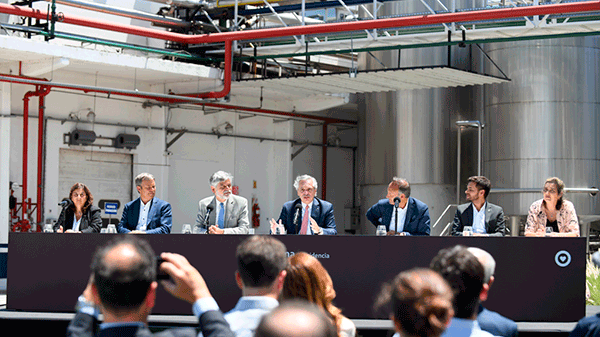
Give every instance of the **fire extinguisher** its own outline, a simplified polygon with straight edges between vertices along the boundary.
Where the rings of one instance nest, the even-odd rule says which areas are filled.
[[[253,198],[252,213],[252,225],[255,229],[256,228],[260,226],[260,208],[259,206],[256,198]]]

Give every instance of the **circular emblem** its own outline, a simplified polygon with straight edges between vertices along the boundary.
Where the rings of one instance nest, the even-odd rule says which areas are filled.
[[[565,267],[569,265],[571,261],[571,257],[570,253],[564,250],[560,250],[562,251],[557,252],[555,256],[555,260],[556,264],[560,267]]]

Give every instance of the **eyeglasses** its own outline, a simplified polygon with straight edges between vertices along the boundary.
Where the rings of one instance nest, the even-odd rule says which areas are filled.
[[[73,198],[82,198],[86,197],[86,194],[84,193],[79,194],[75,192],[72,195]]]
[[[543,194],[547,193],[554,194],[558,193],[557,190],[553,189],[549,189],[545,188],[542,191],[542,193],[545,193]]]

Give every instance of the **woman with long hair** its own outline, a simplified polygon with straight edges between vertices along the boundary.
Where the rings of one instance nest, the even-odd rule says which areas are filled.
[[[356,328],[353,322],[341,314],[341,310],[332,304],[332,302],[336,295],[330,275],[318,260],[312,256],[303,252],[299,252],[289,258],[289,263],[281,296],[282,301],[289,299],[294,299],[301,298],[313,303],[322,308],[335,325],[340,337],[354,337],[356,334]]]
[[[93,198],[92,194],[86,185],[82,183],[76,183],[70,188],[69,201],[63,208],[58,220],[54,226],[54,232],[77,232],[86,233],[99,232],[102,226],[101,211],[98,207],[93,206]]]
[[[562,180],[556,177],[546,179],[542,192],[543,194],[543,199],[535,201],[530,207],[527,219],[527,224],[525,230],[525,236],[543,236],[547,235],[552,236],[580,236],[578,220],[573,204],[569,201],[563,198],[563,191],[565,186]],[[551,232],[546,235],[546,228],[552,228]]]

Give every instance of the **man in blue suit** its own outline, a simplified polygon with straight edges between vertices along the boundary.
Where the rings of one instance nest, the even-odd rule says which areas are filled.
[[[135,179],[136,188],[141,197],[124,205],[122,217],[120,222],[117,226],[118,233],[136,233],[159,234],[169,234],[172,226],[172,216],[171,205],[167,202],[155,197],[156,187],[154,177],[148,173],[141,173]]]
[[[282,208],[278,223],[273,219],[270,220],[272,234],[275,233],[277,228],[285,228],[287,234],[314,235],[336,235],[337,233],[332,204],[324,200],[315,197],[318,186],[315,178],[308,175],[302,175],[297,177],[294,183],[294,187],[297,191],[299,198],[295,200],[286,202]]]
[[[410,184],[406,179],[394,177],[392,181],[388,186],[386,198],[381,200],[367,211],[366,217],[377,227],[383,224],[386,228],[387,235],[397,235],[406,236],[410,235],[421,236],[426,236],[430,235],[430,217],[427,205],[419,200],[410,197]],[[399,204],[396,208],[395,201]]]

